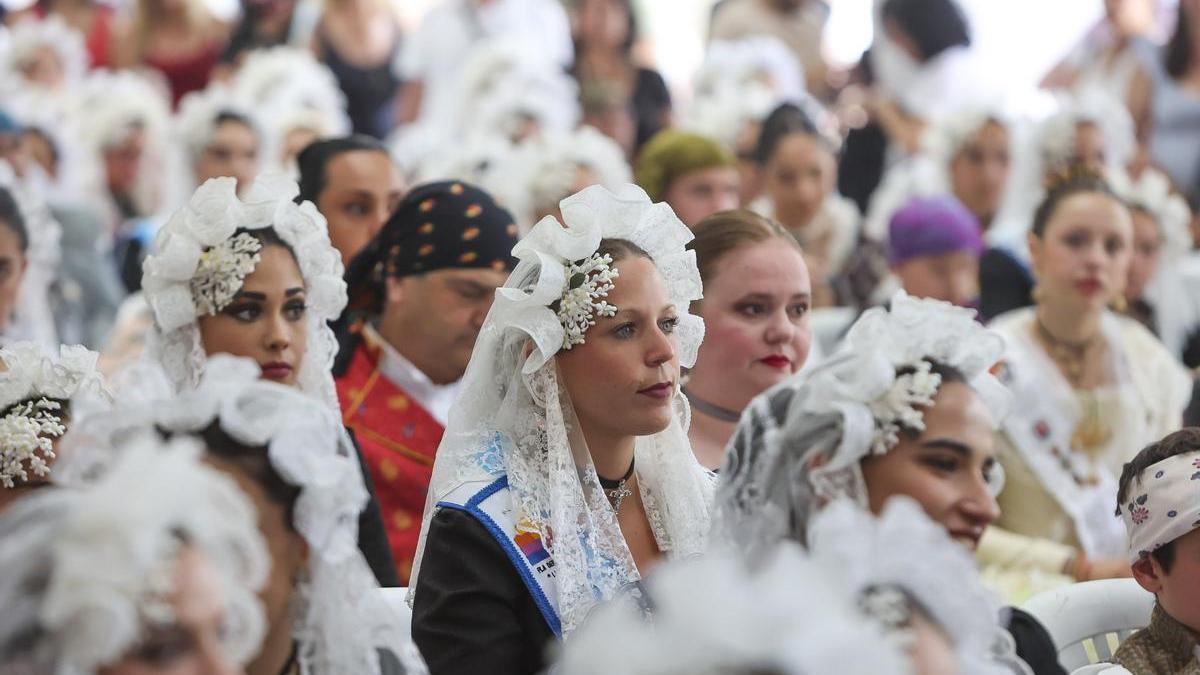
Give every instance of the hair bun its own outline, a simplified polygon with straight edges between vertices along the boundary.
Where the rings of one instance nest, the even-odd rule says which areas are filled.
[[[1082,162],[1072,162],[1053,171],[1047,173],[1044,180],[1043,186],[1048,194],[1056,193],[1063,190],[1086,186],[1102,185],[1108,187],[1108,182],[1103,170]]]

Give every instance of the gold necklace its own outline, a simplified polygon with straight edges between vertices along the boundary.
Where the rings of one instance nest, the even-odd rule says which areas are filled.
[[[1098,342],[1100,336],[1098,332],[1082,341],[1074,342],[1062,340],[1053,335],[1043,322],[1040,317],[1035,315],[1035,321],[1039,336],[1046,347],[1051,358],[1059,367],[1074,388],[1079,388],[1084,372],[1086,354],[1090,348]]]

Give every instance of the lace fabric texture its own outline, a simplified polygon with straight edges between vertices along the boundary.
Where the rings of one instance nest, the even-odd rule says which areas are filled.
[[[943,302],[912,298],[900,292],[892,299],[890,311],[880,308],[869,310],[854,325],[837,351],[821,364],[782,383],[752,400],[732,438],[714,505],[714,539],[751,552],[763,550],[784,536],[804,542],[809,518],[828,500],[846,497],[866,507],[867,495],[860,467],[861,460],[876,451],[882,428],[871,407],[891,391],[900,368],[931,360],[958,368],[999,424],[1010,404],[1008,391],[988,372],[1004,352],[1003,338],[975,322],[973,312]]]
[[[1000,623],[1002,613],[998,602],[982,585],[973,559],[969,553],[951,540],[943,528],[931,521],[916,502],[905,496],[896,496],[889,500],[878,518],[846,499],[833,502],[814,518],[809,533],[812,556],[840,586],[842,591],[854,597],[874,587],[900,588],[938,625],[948,634],[957,654],[961,672],[980,675],[1027,674],[1031,672],[1017,656],[1010,636]]]
[[[245,445],[266,446],[272,468],[286,482],[301,489],[293,510],[292,525],[309,546],[309,560],[291,608],[293,629],[298,645],[298,661],[302,674],[361,673],[376,675],[381,671],[377,649],[396,650],[405,644],[404,632],[378,592],[378,583],[357,547],[358,517],[369,497],[352,446],[344,442],[344,430],[336,412],[293,388],[260,379],[259,368],[252,361],[218,354],[208,360],[197,388],[154,401],[155,392],[173,389],[165,373],[153,374],[152,364],[140,364],[141,374],[127,376],[133,392],[129,397],[120,389],[116,408],[92,415],[76,424],[66,438],[72,450],[72,477],[100,474],[120,456],[126,437],[154,428],[183,433],[196,433],[218,420],[223,431]],[[409,672],[423,673],[423,667],[410,666]]]
[[[15,503],[0,521],[0,606],[0,668],[29,666],[31,672],[92,673],[138,645],[149,624],[171,620],[167,595],[171,591],[172,567],[184,543],[199,550],[216,570],[225,599],[224,648],[231,659],[244,664],[257,653],[265,630],[265,617],[257,595],[271,569],[268,551],[257,529],[254,507],[230,479],[200,462],[201,444],[189,438],[166,442],[150,431],[128,441],[121,459],[104,478],[85,490],[45,490]]]
[[[147,343],[147,357],[160,362],[178,391],[197,386],[207,360],[199,335],[197,303],[192,295],[191,282],[197,271],[202,252],[233,237],[237,229],[273,229],[292,250],[306,286],[308,344],[297,374],[299,388],[337,410],[338,402],[331,372],[338,345],[328,322],[338,317],[348,302],[341,258],[330,242],[325,219],[309,201],[296,206],[292,199],[299,193],[296,184],[283,176],[261,176],[242,200],[236,196],[234,178],[212,178],[195,191],[187,205],[174,214],[157,235],[157,252],[144,262],[143,289],[155,316],[155,326]]]
[[[518,525],[538,532],[554,560],[564,636],[574,630],[597,602],[611,597],[639,577],[612,508],[603,492],[553,359],[563,344],[564,329],[550,305],[566,290],[565,264],[595,254],[602,238],[626,239],[646,250],[659,268],[680,320],[674,336],[681,365],[692,365],[703,333],[703,321],[686,313],[692,300],[700,297],[701,287],[693,253],[683,250],[691,235],[665,204],[652,204],[641,190],[630,184],[614,193],[595,185],[561,202],[565,227],[552,217],[541,220],[513,251],[520,262],[498,295],[479,336],[437,457],[412,579],[417,587],[425,540],[438,499],[465,481],[490,481],[506,473],[521,520]],[[674,419],[664,431],[636,439],[635,452],[638,481],[659,547],[676,558],[702,552],[708,529],[708,503],[712,476],[696,463],[686,436],[688,414],[684,397],[676,391]]]

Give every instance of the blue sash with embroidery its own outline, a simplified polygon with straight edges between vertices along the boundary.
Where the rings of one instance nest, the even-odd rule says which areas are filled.
[[[557,637],[562,638],[561,622],[557,612],[558,597],[555,564],[537,532],[518,524],[506,474],[493,481],[475,481],[462,484],[453,490],[437,503],[437,507],[455,509],[469,514],[482,524],[501,546],[526,586],[550,628]]]

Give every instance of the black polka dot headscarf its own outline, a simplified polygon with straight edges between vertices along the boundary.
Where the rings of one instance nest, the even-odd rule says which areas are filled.
[[[491,196],[479,188],[460,181],[441,181],[417,186],[408,193],[376,237],[351,261],[346,274],[351,309],[373,313],[381,311],[385,295],[384,284],[386,278],[410,276],[445,269],[491,269],[510,272],[517,262],[511,253],[518,240],[518,229],[511,214],[497,204]]]

